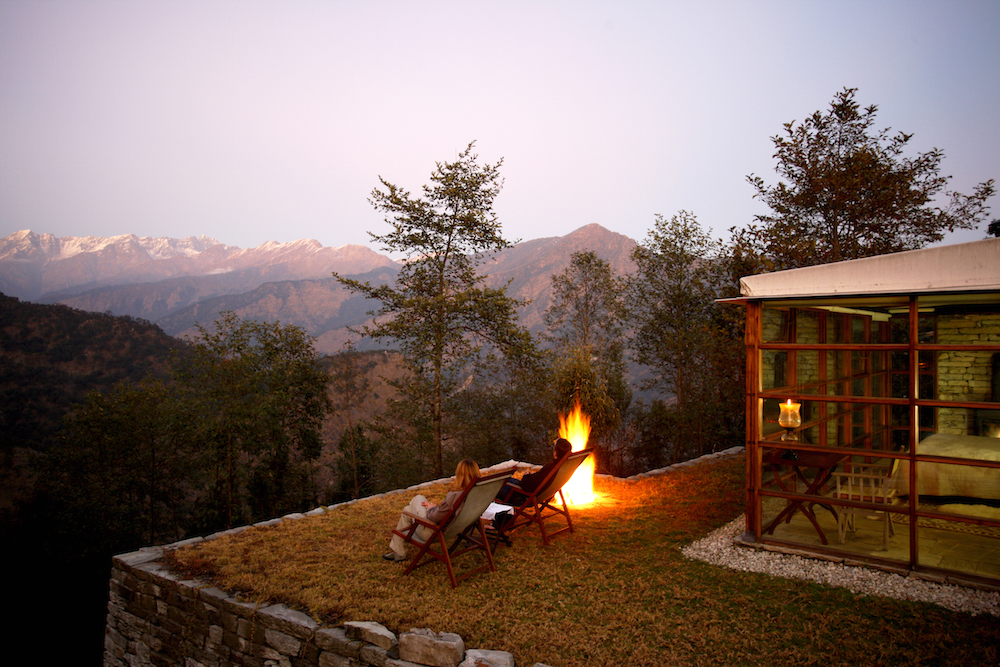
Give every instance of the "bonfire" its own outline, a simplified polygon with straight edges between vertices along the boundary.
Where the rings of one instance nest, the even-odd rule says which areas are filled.
[[[568,483],[563,488],[563,493],[568,503],[573,506],[587,505],[595,501],[597,497],[593,489],[593,478],[595,470],[595,458],[592,454],[584,460]],[[560,422],[559,436],[570,441],[574,452],[584,450],[587,445],[591,429],[589,416],[583,413],[578,398],[571,413],[559,416]]]

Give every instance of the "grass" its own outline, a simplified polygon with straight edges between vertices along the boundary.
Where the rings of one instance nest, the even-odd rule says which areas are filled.
[[[513,547],[498,550],[496,572],[474,576],[452,590],[442,565],[428,565],[403,578],[401,565],[383,561],[390,530],[411,494],[396,494],[335,509],[324,514],[212,540],[172,553],[174,566],[211,578],[216,585],[261,602],[285,602],[330,625],[349,620],[378,621],[397,633],[418,626],[460,634],[469,647],[510,651],[519,665],[589,665],[995,665],[1000,664],[1000,619],[952,612],[936,606],[854,594],[844,589],[725,569],[685,558],[679,549],[743,512],[743,457],[686,468],[638,482],[598,479],[599,504],[573,511],[575,533],[561,535],[545,548],[535,527],[517,531]],[[444,487],[426,490],[428,498],[442,499]],[[478,557],[467,553],[458,563],[479,564]]]

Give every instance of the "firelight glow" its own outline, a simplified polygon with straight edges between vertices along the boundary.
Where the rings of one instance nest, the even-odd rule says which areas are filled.
[[[594,502],[597,498],[593,490],[593,478],[595,467],[594,455],[590,455],[582,462],[570,480],[563,488],[563,492],[569,504],[575,506],[585,505]],[[573,410],[566,415],[559,415],[560,423],[559,436],[570,441],[574,452],[585,449],[588,441],[591,429],[589,416],[583,413],[578,399]]]

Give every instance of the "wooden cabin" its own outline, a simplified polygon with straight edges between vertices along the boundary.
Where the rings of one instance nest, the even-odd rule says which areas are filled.
[[[1000,586],[1000,238],[745,277],[741,281],[741,297],[733,300],[746,307],[747,391],[746,397],[747,531],[744,540],[840,559],[856,560],[932,579]]]

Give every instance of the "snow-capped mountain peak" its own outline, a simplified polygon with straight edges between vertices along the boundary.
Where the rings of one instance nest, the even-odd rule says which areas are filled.
[[[331,272],[362,273],[377,267],[393,264],[391,259],[362,246],[325,247],[316,239],[302,239],[284,243],[269,241],[250,249],[227,246],[208,236],[192,236],[182,239],[162,237],[140,237],[136,235],[63,237],[23,230],[0,239],[0,292],[20,298],[33,299],[49,293],[78,292],[103,286],[155,282],[173,278],[221,275],[250,270],[262,280],[292,280],[330,277]]]

